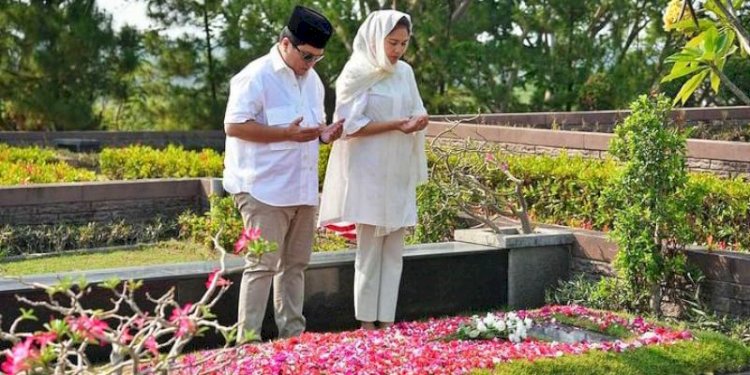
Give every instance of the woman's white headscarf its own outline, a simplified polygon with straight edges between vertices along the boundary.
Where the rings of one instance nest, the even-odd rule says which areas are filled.
[[[406,17],[411,25],[411,20],[408,14],[393,10],[381,10],[370,13],[359,29],[353,43],[353,53],[349,60],[344,67],[336,82],[336,99],[337,105],[351,101],[373,85],[393,73],[396,66],[390,62],[386,54],[384,44],[385,38],[394,28],[401,18]]]

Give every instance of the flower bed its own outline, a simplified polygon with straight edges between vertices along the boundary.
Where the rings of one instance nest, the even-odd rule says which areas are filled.
[[[388,373],[411,374],[421,373],[438,374],[462,374],[477,369],[490,369],[501,363],[516,360],[529,360],[578,354],[590,351],[619,352],[654,344],[669,344],[693,338],[691,332],[672,329],[650,323],[639,317],[628,319],[612,313],[575,306],[549,306],[537,310],[516,312],[521,319],[530,318],[534,324],[551,323],[558,314],[590,321],[602,329],[616,323],[634,333],[631,339],[599,343],[572,343],[544,342],[530,337],[517,344],[500,338],[484,340],[467,340],[451,339],[461,327],[472,321],[470,317],[454,317],[417,322],[398,323],[388,330],[369,331],[360,330],[337,333],[306,333],[299,337],[240,347],[226,353],[206,352],[184,356],[181,361],[179,373],[201,373],[205,371],[238,374],[371,374]],[[503,318],[505,313],[496,313],[497,318]]]

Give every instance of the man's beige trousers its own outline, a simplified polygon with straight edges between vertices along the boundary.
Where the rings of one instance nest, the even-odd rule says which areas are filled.
[[[254,227],[260,228],[262,238],[278,244],[277,251],[263,254],[260,263],[244,271],[240,288],[238,315],[240,330],[251,330],[260,335],[262,324],[271,287],[273,283],[274,294],[273,298],[275,317],[280,337],[289,337],[301,334],[305,327],[305,319],[302,313],[304,298],[304,272],[310,260],[314,233],[316,206],[301,206],[277,207],[264,204],[246,193],[234,194],[234,200],[242,216],[245,228]]]

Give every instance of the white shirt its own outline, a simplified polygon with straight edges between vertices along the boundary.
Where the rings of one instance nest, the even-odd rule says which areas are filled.
[[[318,205],[318,140],[301,143],[292,141],[269,143],[250,142],[227,136],[224,161],[223,184],[225,191],[234,194],[246,192],[263,203],[274,206]],[[297,77],[283,60],[275,44],[268,54],[252,62],[230,80],[230,90],[224,123],[243,123],[250,120],[269,126],[287,127],[296,117],[303,117],[302,126],[313,127],[325,122],[324,99],[324,87],[317,73],[311,69],[303,76]]]
[[[324,182],[319,219],[320,225],[343,222],[363,223],[380,227],[379,233],[384,234],[402,227],[415,225],[417,216],[416,199],[416,185],[427,180],[427,170],[423,131],[407,134],[397,131],[390,131],[371,136],[347,137],[371,122],[388,121],[426,114],[411,67],[403,61],[399,61],[393,74],[376,83],[349,103],[336,108],[335,118],[345,118],[344,137],[333,145]]]

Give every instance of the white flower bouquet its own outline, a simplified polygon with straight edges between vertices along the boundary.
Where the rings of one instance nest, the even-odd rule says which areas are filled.
[[[514,312],[510,312],[506,314],[497,315],[489,312],[484,318],[477,315],[472,316],[468,323],[461,324],[456,334],[459,339],[471,340],[478,339],[489,339],[498,338],[507,339],[512,342],[517,343],[523,341],[527,336],[527,330],[533,325],[533,321],[528,317],[524,316],[520,316]]]

